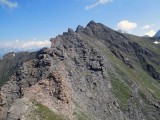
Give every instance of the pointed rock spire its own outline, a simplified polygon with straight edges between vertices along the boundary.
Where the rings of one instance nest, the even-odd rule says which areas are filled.
[[[83,26],[79,25],[78,26],[76,30],[76,32],[80,32],[84,30]]]
[[[92,20],[86,25],[89,26],[93,26],[98,24],[94,21]]]

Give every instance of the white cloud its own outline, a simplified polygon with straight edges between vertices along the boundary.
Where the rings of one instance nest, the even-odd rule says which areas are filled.
[[[88,10],[93,8],[97,6],[97,5],[104,4],[108,4],[106,3],[113,1],[111,0],[97,0],[97,2],[93,4],[86,6],[85,9]]]
[[[146,25],[141,28],[143,29],[148,29],[152,27],[150,25]]]
[[[128,31],[136,28],[137,27],[137,23],[131,22],[127,20],[123,20],[119,22],[117,26],[118,26],[118,28],[124,31]]]
[[[50,47],[51,43],[49,40],[40,40],[42,41],[35,40],[27,41],[23,41],[15,40],[17,41],[9,42],[5,43],[4,45],[0,45],[0,47],[7,48],[13,48],[20,49],[24,50],[35,49],[46,47]]]
[[[17,8],[18,7],[18,3],[14,1],[15,2],[8,0],[0,0],[0,5],[2,6],[6,6],[11,9],[13,8]]]
[[[154,36],[156,32],[153,30],[151,30],[146,33],[144,34],[149,36],[151,37]]]

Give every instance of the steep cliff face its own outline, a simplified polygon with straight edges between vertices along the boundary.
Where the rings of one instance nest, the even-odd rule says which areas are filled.
[[[84,28],[78,25],[76,32],[71,29],[61,35],[51,39],[52,44],[51,48],[44,48],[36,53],[28,54],[29,59],[23,60],[19,66],[9,75],[9,79],[5,79],[6,83],[1,87],[0,96],[0,118],[10,120],[33,120],[37,119],[48,120],[121,120],[136,120],[145,119],[143,120],[159,119],[160,115],[160,82],[159,84],[160,76],[160,49],[150,41],[145,40],[145,38],[138,37],[117,32],[99,23],[92,21]],[[17,54],[13,57],[21,56]],[[2,59],[1,63],[5,61]],[[19,62],[17,60],[16,66]]]

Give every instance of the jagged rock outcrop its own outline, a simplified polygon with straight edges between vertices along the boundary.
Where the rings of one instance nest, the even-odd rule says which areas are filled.
[[[51,113],[59,115],[58,119],[81,120],[138,120],[145,119],[143,120],[159,119],[160,115],[160,100],[159,102],[160,94],[160,85],[159,81],[160,65],[159,67],[160,54],[138,43],[138,42],[132,38],[143,39],[117,32],[107,27],[102,24],[91,21],[86,27],[78,26],[76,31],[69,28],[67,33],[66,31],[61,35],[59,35],[55,38],[51,38],[52,43],[51,48],[44,48],[37,52],[33,53],[26,53],[26,58],[22,53],[16,54],[11,60],[9,57],[9,61],[16,63],[7,68],[7,70],[15,68],[4,81],[8,81],[1,87],[0,94],[0,119],[11,120],[47,119]],[[151,48],[158,50],[157,46],[151,43]],[[49,112],[41,116],[43,110]],[[16,59],[21,57],[24,59],[20,61]],[[0,60],[0,62],[4,63],[6,59]],[[0,77],[5,75],[3,72]],[[43,118],[46,114],[48,117]],[[1,64],[2,68],[5,67]],[[52,116],[53,119],[56,116]]]

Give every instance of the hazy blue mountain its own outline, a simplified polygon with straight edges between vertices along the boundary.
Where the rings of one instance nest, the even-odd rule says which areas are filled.
[[[155,37],[160,37],[160,30],[158,31],[157,32],[154,36]]]

